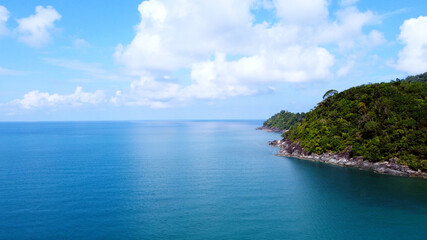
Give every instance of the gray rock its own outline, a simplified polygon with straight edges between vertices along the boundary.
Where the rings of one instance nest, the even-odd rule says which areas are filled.
[[[363,159],[363,157],[359,156],[355,158],[350,158],[351,147],[347,147],[345,151],[341,153],[331,153],[317,154],[311,153],[302,148],[298,142],[294,143],[288,139],[284,139],[282,140],[276,140],[269,142],[269,145],[281,148],[277,156],[290,156],[306,160],[318,161],[341,166],[354,167],[367,170],[371,170],[377,173],[399,176],[406,176],[426,178],[427,180],[427,172],[421,170],[415,171],[404,165],[400,165],[397,163],[398,159],[396,158],[389,159],[388,161],[374,163]]]

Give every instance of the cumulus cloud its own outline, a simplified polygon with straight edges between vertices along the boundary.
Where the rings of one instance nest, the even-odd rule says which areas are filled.
[[[182,86],[176,83],[156,81],[153,77],[143,77],[138,81],[132,82],[129,94],[123,94],[120,90],[110,101],[115,104],[138,105],[148,106],[154,108],[162,108],[176,105],[184,101],[195,99],[224,99],[229,97],[255,94],[271,91],[263,85],[266,79],[270,82],[298,82],[322,79],[331,75],[329,69],[334,63],[334,56],[323,48],[314,48],[305,49],[299,46],[291,46],[286,52],[273,55],[273,56],[265,54],[244,57],[234,61],[227,61],[225,53],[217,53],[213,60],[209,60],[204,62],[197,62],[192,65],[191,78],[192,84],[187,86]],[[311,68],[311,72],[304,71],[307,68]],[[256,86],[260,85],[262,87],[252,88],[249,86]]]
[[[116,92],[115,96],[110,98],[110,102],[116,105],[147,106],[151,108],[163,108],[181,105],[184,102],[191,99],[223,99],[232,96],[250,95],[257,92],[237,83],[219,86],[218,81],[214,80],[212,73],[213,64],[207,63],[205,64],[201,64],[200,69],[198,69],[192,73],[192,78],[196,81],[201,77],[203,77],[203,81],[199,81],[196,83],[186,87],[182,87],[181,85],[174,83],[157,81],[149,77],[144,77],[137,81],[132,82],[129,92],[125,94],[120,91]]]
[[[248,40],[251,27],[252,17],[250,10],[251,0],[186,1],[162,0],[143,1],[138,7],[141,17],[141,22],[136,28],[136,36],[128,46],[119,45],[115,53],[116,59],[134,73],[141,74],[141,69],[153,71],[168,71],[183,67],[190,67],[193,62],[209,58],[214,51],[233,53],[241,52],[241,48],[245,46],[244,42]]]
[[[400,31],[399,39],[405,46],[399,53],[397,63],[396,65],[397,69],[404,71],[410,74],[417,74],[422,73],[427,71],[427,16],[421,16],[417,18],[412,18],[404,21],[400,28],[401,32]]]
[[[73,94],[65,95],[61,95],[56,93],[52,94],[45,92],[40,92],[37,90],[26,93],[23,98],[12,101],[12,104],[15,104],[25,109],[30,109],[47,107],[70,106],[74,107],[79,106],[86,104],[99,104],[105,100],[105,95],[102,90],[98,90],[94,92],[84,92],[82,87],[78,86]]]
[[[297,0],[299,1],[291,0],[275,0],[274,3],[276,7],[276,11],[278,16],[285,21],[294,23],[299,24],[319,24],[319,21],[326,21],[329,14],[328,7],[328,1],[324,0]]]
[[[349,49],[354,48],[357,43],[364,39],[366,39],[366,35],[363,34],[363,27],[374,22],[376,18],[375,14],[368,10],[364,12],[359,11],[356,7],[351,6],[337,11],[336,16],[337,16],[336,20],[329,24],[325,25],[319,27],[317,38],[318,38],[319,43],[335,43],[342,49]],[[375,31],[379,33],[381,32]]]
[[[6,25],[6,23],[8,20],[10,16],[10,14],[6,7],[0,5],[0,37],[9,33],[9,31]]]
[[[217,54],[214,61],[203,62],[194,64],[192,70],[192,77],[198,71],[200,71],[200,67],[210,63],[213,67],[211,71],[212,79],[223,79],[224,83],[228,82],[245,83],[265,83],[267,78],[267,82],[299,82],[322,79],[330,75],[329,69],[334,63],[334,56],[325,49],[318,47],[305,48],[297,45],[288,47],[284,52],[272,53],[263,52],[258,55],[254,55],[249,57],[243,57],[234,61],[227,61],[225,54]],[[207,77],[193,78],[197,84],[205,80]],[[309,67],[312,71],[304,71]]]
[[[50,42],[51,38],[52,31],[54,28],[54,22],[61,19],[61,15],[51,6],[44,7],[42,6],[37,6],[35,14],[25,18],[17,19],[18,26],[15,30],[18,35],[18,40],[32,47],[40,47]]]
[[[335,76],[343,76],[351,70],[354,64],[350,64],[338,73],[333,72],[336,57],[323,45],[337,45],[342,51],[353,50],[363,44],[368,45],[382,44],[385,39],[381,32],[374,30],[365,35],[362,27],[375,22],[376,15],[369,11],[362,12],[353,6],[345,6],[331,16],[328,9],[329,0],[307,0],[301,1],[279,0],[268,1],[264,0],[206,0],[202,1],[190,0],[150,0],[141,2],[138,8],[142,21],[135,27],[136,35],[129,44],[119,44],[114,54],[116,61],[123,66],[129,74],[136,76],[139,80],[132,82],[129,90],[119,91],[110,101],[116,104],[125,104],[146,105],[152,107],[164,107],[192,99],[220,99],[234,96],[255,94],[268,91],[267,85],[288,82],[302,82],[322,80]],[[252,10],[262,8],[275,12],[277,20],[273,23],[256,23]],[[184,84],[173,78],[163,78],[183,69],[190,71],[191,78]]]
[[[120,91],[116,92],[115,96],[110,98],[110,103],[117,105],[143,106],[147,106],[151,108],[161,108],[170,107],[178,104],[177,98],[179,94],[180,90],[180,85],[173,83],[162,82],[156,81],[150,77],[142,77],[140,80],[132,82],[130,89],[128,93],[124,94]]]

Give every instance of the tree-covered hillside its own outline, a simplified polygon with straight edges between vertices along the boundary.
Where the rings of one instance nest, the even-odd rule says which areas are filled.
[[[426,83],[427,81],[427,72],[425,73],[414,76],[410,76],[403,80],[404,81],[413,82],[417,82]],[[399,79],[396,79],[396,81],[399,81]]]
[[[293,113],[283,110],[278,113],[274,115],[264,122],[262,126],[275,129],[286,130],[287,130],[304,118],[305,114],[303,113]]]
[[[411,76],[404,80],[397,80],[387,83],[378,83],[359,86],[329,96],[319,103],[316,108],[305,115],[304,119],[292,127],[284,136],[294,142],[298,141],[304,149],[310,152],[321,154],[327,152],[340,152],[345,151],[347,147],[351,146],[350,156],[354,157],[362,156],[366,159],[375,162],[397,157],[400,164],[405,164],[414,169],[420,169],[427,170],[427,73],[416,76]],[[288,126],[288,121],[276,122],[274,124],[281,127]]]

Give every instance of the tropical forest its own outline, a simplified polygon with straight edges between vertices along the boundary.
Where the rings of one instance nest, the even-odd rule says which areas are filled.
[[[365,159],[374,162],[383,161],[393,158],[397,158],[398,163],[406,165],[413,169],[427,170],[427,74],[425,73],[420,75],[407,77],[406,79],[398,79],[388,82],[368,84],[351,88],[341,92],[332,89],[325,93],[324,98],[314,109],[305,114],[294,114],[283,110],[266,121],[263,126],[275,127],[289,130],[282,135],[294,142],[299,142],[302,147],[309,152],[320,154],[327,152],[342,152],[349,148],[351,157],[361,156]]]

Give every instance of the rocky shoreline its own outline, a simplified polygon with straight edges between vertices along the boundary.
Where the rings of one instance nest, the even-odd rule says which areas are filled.
[[[262,126],[261,127],[257,127],[256,130],[260,130],[268,132],[283,133],[287,131],[288,130],[282,130],[278,128],[273,127],[273,128]]]
[[[270,146],[280,147],[279,153],[275,156],[295,157],[300,159],[321,162],[346,167],[351,167],[373,171],[377,173],[398,176],[417,177],[427,179],[427,172],[419,170],[417,171],[411,169],[407,166],[397,164],[397,158],[392,158],[387,161],[374,163],[363,159],[364,157],[350,158],[350,154],[351,147],[349,147],[342,153],[328,153],[318,154],[310,153],[301,147],[299,143],[292,143],[289,139],[277,140],[269,142]]]

